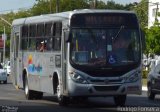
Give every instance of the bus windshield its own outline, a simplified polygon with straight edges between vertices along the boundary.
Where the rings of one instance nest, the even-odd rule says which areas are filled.
[[[71,34],[72,32],[71,52],[71,62],[77,65],[82,66],[83,66],[106,67],[123,66],[134,64],[140,61],[140,41],[139,32],[137,29],[131,28],[123,28],[123,29],[120,27],[116,28],[102,28],[104,29],[98,28],[72,28]]]

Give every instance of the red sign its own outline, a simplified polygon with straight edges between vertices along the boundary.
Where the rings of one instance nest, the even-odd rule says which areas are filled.
[[[0,36],[0,48],[1,50],[4,46],[4,41],[2,40],[2,36]]]

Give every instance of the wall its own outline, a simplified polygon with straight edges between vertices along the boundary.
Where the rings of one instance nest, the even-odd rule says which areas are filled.
[[[157,6],[156,4],[152,4],[154,3],[158,3],[159,5],[158,4],[159,11],[157,12],[160,12],[160,0],[149,0],[148,7],[148,28],[149,28],[154,25],[156,12]],[[158,17],[159,23],[160,21],[160,17]]]

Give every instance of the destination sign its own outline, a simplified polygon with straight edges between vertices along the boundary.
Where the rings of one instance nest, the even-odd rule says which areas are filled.
[[[117,26],[122,26],[120,25],[131,27],[137,27],[138,25],[136,17],[134,14],[121,14],[111,13],[107,14],[103,13],[91,13],[89,14],[76,14],[72,16],[71,22],[71,26],[74,27],[95,27],[93,26],[97,27],[114,26],[112,27]]]

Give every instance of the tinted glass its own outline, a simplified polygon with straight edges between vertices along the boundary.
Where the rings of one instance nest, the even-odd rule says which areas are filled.
[[[96,66],[112,66],[110,67],[117,66],[121,66],[125,65],[134,64],[140,62],[140,43],[139,39],[138,30],[134,29],[123,29],[117,38],[113,39],[119,30],[118,28],[112,29],[111,28],[105,29],[81,29],[75,28],[77,29],[72,29],[72,35],[71,58],[72,62],[78,65]]]
[[[96,13],[98,14],[94,13],[95,14],[88,13],[90,14],[76,14],[72,16],[71,21],[71,26],[74,27],[100,27],[104,26],[102,27],[113,26],[120,26],[122,25],[127,27],[131,27],[133,28],[138,27],[137,19],[135,14],[131,14],[117,13]]]

